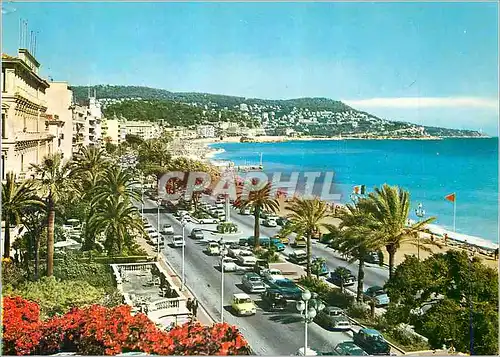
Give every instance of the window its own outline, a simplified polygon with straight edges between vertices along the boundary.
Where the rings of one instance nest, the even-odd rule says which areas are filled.
[[[2,132],[2,138],[7,138],[6,125],[6,117],[5,113],[2,113],[2,128],[1,126]]]
[[[6,72],[5,68],[2,68],[2,92],[6,92]]]

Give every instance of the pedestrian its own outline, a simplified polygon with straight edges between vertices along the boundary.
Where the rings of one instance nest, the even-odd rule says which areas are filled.
[[[192,305],[192,307],[193,319],[195,320],[197,316],[198,302],[195,298]]]
[[[444,240],[446,246],[447,244],[448,236],[446,232],[444,235]]]
[[[186,304],[186,306],[189,312],[191,313],[192,311],[193,306],[193,302],[192,302],[191,298],[188,298]]]
[[[431,233],[431,241],[434,242],[434,234]]]
[[[496,260],[498,260],[499,254],[499,248],[496,248],[494,252],[495,261]]]

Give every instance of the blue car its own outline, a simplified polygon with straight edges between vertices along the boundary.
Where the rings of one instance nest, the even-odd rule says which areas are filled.
[[[326,263],[326,262],[323,261],[320,267],[320,271],[319,271],[318,275],[322,276],[329,275],[330,273],[330,271]],[[312,261],[311,262],[313,265],[316,260],[321,259],[321,257],[320,257],[313,257]]]
[[[271,240],[271,246],[275,248],[278,252],[285,250],[285,245],[280,241],[282,240],[274,238],[272,239]]]

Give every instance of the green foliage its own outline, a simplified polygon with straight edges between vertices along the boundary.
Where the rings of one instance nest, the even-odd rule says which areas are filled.
[[[403,322],[414,325],[416,330],[427,337],[432,347],[438,348],[452,340],[455,348],[463,352],[469,352],[469,317],[471,300],[475,343],[475,354],[489,355],[498,353],[498,272],[484,265],[477,259],[470,261],[466,253],[461,251],[449,251],[445,254],[435,254],[420,263],[416,257],[407,256],[405,261],[396,268],[393,278],[385,286],[393,304],[389,306],[386,316],[393,323]],[[429,308],[423,315],[415,314],[411,312],[425,307]]]
[[[19,295],[26,299],[34,301],[40,305],[41,313],[42,317],[49,317],[58,314],[62,314],[68,311],[73,307],[81,307],[101,302],[105,293],[103,289],[96,288],[84,281],[73,280],[67,281],[61,281],[52,276],[50,277],[42,277],[38,282],[26,282],[13,292],[12,295]]]
[[[2,258],[2,294],[6,294],[15,289],[19,286],[24,283],[25,279],[23,270],[10,259],[6,258]]]
[[[200,219],[211,218],[211,216],[207,213],[203,211],[199,210],[197,210],[191,215],[193,218]]]
[[[217,228],[216,227],[218,233],[235,233],[239,230],[238,229],[237,225],[231,222],[223,222],[219,224],[218,223]]]
[[[54,276],[63,281],[75,280],[84,281],[97,288],[102,288],[107,291],[111,291],[115,290],[115,284],[111,269],[109,265],[95,262],[82,262],[80,254],[68,252],[63,259],[56,264],[54,270]]]
[[[269,263],[275,263],[280,261],[279,256],[276,252],[276,250],[272,245],[270,248],[266,249],[260,248],[260,247],[254,250],[254,252],[257,258],[266,260]]]
[[[327,283],[323,282],[320,278],[303,276],[299,279],[298,283],[302,286],[313,292],[317,293],[320,299],[324,301],[327,305],[339,307],[345,309],[352,305],[355,299],[350,295],[341,292],[340,289],[330,287]]]

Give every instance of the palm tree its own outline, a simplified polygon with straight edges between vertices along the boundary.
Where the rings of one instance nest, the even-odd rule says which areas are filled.
[[[2,218],[5,222],[4,247],[3,257],[8,258],[10,257],[11,242],[10,239],[10,229],[11,223],[18,224],[20,223],[23,210],[30,206],[41,206],[44,204],[36,196],[36,192],[33,181],[29,180],[26,180],[20,183],[16,183],[16,176],[10,171],[6,176],[6,182],[2,184]]]
[[[26,238],[26,243],[29,248],[28,253],[28,259],[31,260],[29,250],[33,249],[34,253],[34,276],[35,280],[39,280],[40,252],[41,238],[43,230],[46,229],[47,220],[46,209],[45,205],[42,205],[41,209],[35,205],[24,210],[21,220],[27,232],[22,236]]]
[[[397,251],[403,243],[408,243],[414,245],[420,245],[421,249],[431,251],[428,247],[421,245],[421,243],[439,245],[438,243],[427,239],[422,241],[418,235],[425,230],[426,225],[434,221],[436,217],[430,217],[424,220],[408,225],[408,218],[410,210],[410,193],[396,186],[390,186],[385,184],[380,188],[375,188],[374,192],[370,193],[367,199],[359,202],[359,207],[373,217],[378,223],[380,232],[384,238],[384,244],[389,255],[389,278],[393,277],[395,255]]]
[[[334,240],[331,246],[335,249],[349,257],[349,262],[359,261],[358,269],[357,284],[357,293],[356,298],[358,302],[362,302],[364,275],[364,269],[365,259],[368,253],[377,249],[384,244],[378,229],[378,222],[374,221],[370,215],[363,211],[356,205],[347,204],[345,209],[341,211],[338,217],[342,220],[339,226],[341,235]]]
[[[104,245],[109,255],[112,255],[116,253],[120,254],[123,252],[124,244],[132,231],[145,235],[142,222],[138,217],[137,208],[132,205],[129,200],[121,200],[114,197],[109,198],[100,202],[96,209],[95,215],[91,217],[90,224],[94,232],[104,234],[105,240]]]
[[[47,237],[47,276],[53,276],[54,245],[54,234],[55,222],[56,204],[63,198],[68,197],[68,195],[73,189],[73,183],[69,162],[63,163],[60,154],[49,154],[43,158],[40,165],[31,164],[31,166],[37,177],[35,181],[42,195],[46,197],[46,205],[48,214]]]
[[[82,147],[78,152],[74,154],[71,163],[72,174],[82,183],[81,189],[83,193],[89,193],[97,185],[97,181],[101,178],[105,170],[109,166],[109,161],[106,157],[104,150],[90,146],[88,147]]]
[[[245,208],[249,207],[253,209],[254,219],[254,247],[255,249],[259,248],[260,242],[260,214],[263,209],[268,211],[275,212],[279,209],[279,204],[275,197],[271,197],[271,183],[268,182],[262,189],[255,191],[248,192],[245,194],[240,194],[235,202],[235,206],[239,208]]]
[[[333,230],[332,225],[324,221],[332,216],[329,212],[326,203],[318,198],[307,199],[294,197],[287,208],[291,213],[287,215],[290,224],[287,227],[289,233],[295,232],[298,238],[299,236],[306,237],[307,243],[307,259],[306,272],[309,278],[311,274],[311,241],[314,235],[320,232],[321,228],[324,228]]]
[[[119,166],[114,165],[106,169],[101,180],[100,179],[99,184],[92,192],[92,203],[96,203],[105,200],[109,197],[113,197],[125,200],[130,200],[141,201],[141,195],[140,182],[135,179],[133,172],[121,169]]]

